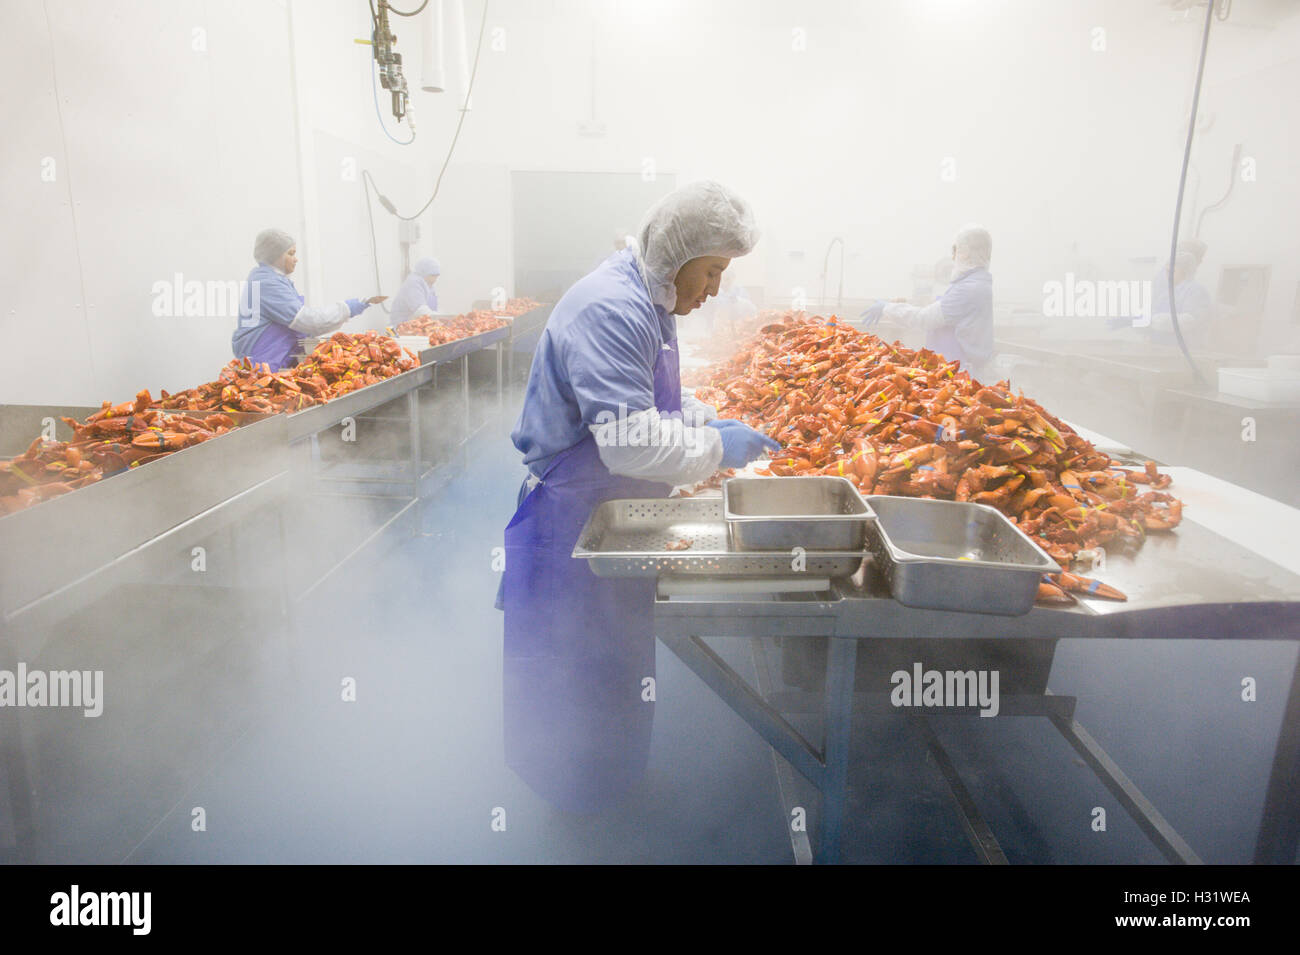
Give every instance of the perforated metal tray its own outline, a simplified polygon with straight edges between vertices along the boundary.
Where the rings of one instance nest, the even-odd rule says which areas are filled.
[[[594,574],[605,577],[656,577],[662,574],[741,577],[849,576],[857,571],[866,555],[864,551],[743,551],[732,548],[720,498],[674,498],[666,499],[623,499],[604,502],[595,509],[581,532],[571,556],[587,560]],[[670,549],[668,544],[690,541],[686,549]]]

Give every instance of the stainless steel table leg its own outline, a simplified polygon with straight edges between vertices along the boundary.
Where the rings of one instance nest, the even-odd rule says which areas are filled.
[[[1268,786],[1254,858],[1256,864],[1294,864],[1300,840],[1300,655],[1298,655],[1281,724]]]
[[[912,718],[912,726],[918,732],[934,760],[958,809],[968,839],[980,862],[989,865],[1008,865],[1008,860],[970,793],[961,780],[954,765],[925,716],[916,714]]]
[[[504,405],[504,397],[502,371],[503,363],[503,352],[504,342],[498,342],[495,347],[496,353],[496,377],[497,395],[498,413],[502,412]]]
[[[856,666],[857,642],[854,638],[832,637],[829,641],[827,660],[825,712],[825,742],[824,747],[825,781],[822,787],[823,799],[821,827],[821,844],[818,851],[818,863],[839,863],[841,852],[841,836],[847,800],[847,779],[853,696]]]
[[[33,792],[27,769],[27,761],[24,749],[23,715],[25,711],[16,707],[0,711],[0,765],[7,780],[14,825],[16,855],[14,862],[34,863],[36,859],[36,831]],[[16,673],[17,663],[14,654],[0,641],[0,668]]]
[[[778,713],[737,673],[697,636],[659,632],[658,637],[738,715],[743,719],[804,776],[821,789],[824,785],[826,776],[822,755],[792,726]]]
[[[472,430],[471,423],[469,392],[469,373],[468,364],[469,356],[466,354],[460,358],[461,365],[462,381],[462,398],[464,405],[464,414],[465,436],[467,440]]]
[[[409,419],[409,438],[411,453],[411,494],[416,502],[414,527],[411,536],[417,535],[421,527],[421,494],[420,483],[423,470],[420,419],[420,411],[418,389],[407,392],[407,407]]]
[[[1136,785],[1076,720],[1049,713],[1048,718],[1084,760],[1092,771],[1118,801],[1153,843],[1172,864],[1203,864],[1197,855]]]
[[[787,822],[791,822],[795,804],[795,781],[791,765],[773,748],[771,754],[778,787],[778,796]],[[756,675],[756,687],[761,697],[771,700],[774,692],[774,684],[766,657],[766,651],[762,640],[756,639],[751,642],[751,653]],[[811,865],[814,858],[807,828],[796,829],[791,826],[790,836],[795,865]]]

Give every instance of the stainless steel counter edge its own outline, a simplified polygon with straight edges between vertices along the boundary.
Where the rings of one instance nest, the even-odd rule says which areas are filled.
[[[432,381],[433,365],[421,366],[321,404],[287,415],[287,442],[294,442],[321,432],[341,422],[343,418],[350,417],[393,400]]]
[[[544,327],[554,307],[554,303],[542,305],[516,317],[510,329],[510,340],[518,338]]]
[[[444,364],[493,345],[510,337],[511,327],[507,325],[465,338],[421,349],[418,353],[422,365]]]
[[[860,595],[834,584],[831,599],[759,601],[733,600],[657,600],[654,609],[656,624],[671,625],[675,631],[707,636],[761,636],[816,635],[856,638],[1018,638],[1213,639],[1300,640],[1300,601],[1260,601],[1190,604],[1137,608],[1098,614],[1084,607],[1057,609],[1035,607],[1027,615],[1016,617],[907,608],[887,595]]]
[[[0,519],[0,611],[7,614],[94,571],[168,531],[290,468],[285,415],[270,415],[211,440]]]

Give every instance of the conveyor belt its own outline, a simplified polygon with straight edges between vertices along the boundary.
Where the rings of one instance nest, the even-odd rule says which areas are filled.
[[[511,337],[511,326],[508,324],[503,326],[468,337],[438,345],[430,345],[419,350],[418,354],[422,365],[438,364],[445,364],[472,353],[477,352],[503,341]]]
[[[321,404],[304,409],[288,416],[287,435],[290,443],[321,432],[340,423],[344,418],[351,417],[400,397],[432,381],[433,377],[432,366],[421,366]]]
[[[7,632],[49,617],[66,615],[102,593],[111,575],[106,573],[126,560],[140,557],[146,548],[180,526],[187,526],[195,539],[287,491],[288,447],[285,416],[239,415],[247,423],[223,435],[75,491],[0,518],[0,621]]]

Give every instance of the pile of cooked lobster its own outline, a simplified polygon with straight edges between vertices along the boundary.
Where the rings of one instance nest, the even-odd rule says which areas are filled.
[[[395,333],[402,336],[426,336],[432,346],[465,338],[509,324],[495,313],[483,310],[475,310],[449,318],[440,318],[425,316],[414,318],[400,324],[394,329]],[[498,314],[514,314],[504,311]]]
[[[1172,530],[1181,520],[1182,502],[1164,491],[1172,481],[1148,461],[1141,469],[1121,467],[1030,398],[1013,393],[1005,381],[987,387],[936,352],[906,348],[831,320],[792,314],[765,326],[730,360],[714,366],[695,395],[727,415],[762,429],[784,446],[760,472],[781,475],[829,474],[847,477],[864,493],[970,501],[997,507],[1061,565],[1063,572],[1043,582],[1040,600],[1073,603],[1068,591],[1125,600],[1120,591],[1069,571],[1103,548],[1139,548],[1148,533]]]
[[[512,317],[517,317],[539,307],[544,304],[528,297],[510,298],[501,308],[492,310],[494,314]]]
[[[174,394],[163,391],[157,406],[168,409],[241,411],[264,413],[292,412],[332,399],[409,370],[418,364],[418,358],[391,338],[371,331],[357,334],[338,332],[318,345],[306,358],[295,366],[272,373],[266,366],[243,359],[232,360],[222,371],[217,380]]]
[[[395,336],[414,337],[427,336],[434,327],[442,323],[443,319],[425,315],[421,315],[403,322],[390,330]]]
[[[417,367],[419,358],[392,339],[373,332],[354,334],[338,332],[322,343],[298,365],[275,372],[246,360],[231,360],[216,380],[171,395],[164,389],[156,402],[148,390],[139,392],[134,401],[113,406],[108,402],[83,422],[65,417],[75,436],[67,443],[37,438],[21,456],[0,463],[0,516],[76,489],[128,468],[138,466],[238,427],[226,412],[287,413],[324,402]]]
[[[63,421],[73,429],[73,439],[65,442],[36,438],[22,455],[0,463],[0,516],[86,486],[124,469],[136,467],[224,433],[237,426],[235,420],[222,413],[201,416],[166,412],[153,407],[150,392],[144,389],[133,401],[114,406],[108,402],[82,422],[64,416]]]
[[[440,345],[470,337],[502,327],[510,323],[490,312],[481,310],[475,310],[444,321],[435,322],[428,335],[430,345]]]

